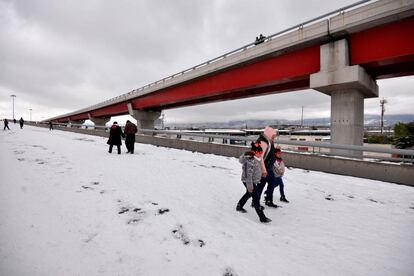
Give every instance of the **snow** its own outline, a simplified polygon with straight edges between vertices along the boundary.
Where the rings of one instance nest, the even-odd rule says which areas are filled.
[[[287,197],[291,202],[278,209],[265,208],[265,214],[274,221],[269,224],[260,224],[254,210],[246,205],[247,214],[235,212],[236,203],[244,192],[240,179],[241,169],[238,159],[138,144],[134,155],[120,154],[109,154],[105,138],[26,126],[21,130],[11,124],[12,131],[0,131],[1,156],[0,161],[0,275],[256,275],[414,275],[414,188],[383,182],[297,169],[288,169],[284,178]]]

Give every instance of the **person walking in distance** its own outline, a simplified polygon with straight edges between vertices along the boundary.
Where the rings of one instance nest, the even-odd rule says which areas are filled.
[[[49,121],[49,130],[53,130],[53,122],[51,121]]]
[[[243,208],[248,199],[252,196],[252,207],[255,208],[257,214],[258,214],[260,222],[267,223],[271,221],[270,219],[266,217],[263,211],[264,208],[260,205],[260,196],[257,187],[260,182],[262,173],[260,156],[262,155],[262,149],[259,143],[252,142],[251,149],[240,156],[239,161],[242,165],[242,174],[241,178],[242,182],[246,189],[245,193],[240,199],[236,207],[236,211],[246,213],[247,211]]]
[[[137,134],[137,129],[136,125],[131,122],[128,120],[127,119],[124,131],[125,136],[126,136],[125,140],[125,144],[127,148],[127,153],[129,153],[133,154],[134,153],[135,137],[136,132]]]
[[[261,159],[262,171],[262,177],[259,185],[258,186],[259,196],[260,196],[267,182],[267,189],[265,193],[265,204],[266,206],[275,208],[280,207],[273,203],[273,190],[277,185],[273,169],[274,164],[276,159],[275,154],[274,140],[277,134],[275,129],[269,126],[267,126],[257,140],[257,144],[259,142],[263,150],[262,161]]]
[[[20,127],[22,130],[24,123],[24,121],[22,117],[21,117],[19,121]]]
[[[6,130],[6,127],[9,131],[10,129],[8,125],[8,120],[5,118],[3,122],[4,122],[4,130]]]
[[[109,153],[112,153],[112,149],[115,144],[117,146],[118,154],[121,154],[121,144],[122,146],[121,137],[125,136],[120,126],[119,127],[116,121],[114,121],[114,122],[110,129],[109,136],[107,143],[109,146]]]

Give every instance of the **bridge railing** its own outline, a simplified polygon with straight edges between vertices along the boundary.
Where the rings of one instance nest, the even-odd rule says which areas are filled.
[[[274,144],[280,145],[285,150],[293,152],[299,152],[303,154],[309,154],[333,156],[337,156],[341,158],[354,158],[350,155],[340,154],[332,154],[328,151],[332,149],[354,151],[362,152],[363,158],[375,161],[388,161],[414,164],[414,150],[408,149],[385,148],[378,146],[366,146],[346,145],[332,144],[328,142],[321,142],[281,140],[279,135]],[[257,136],[224,135],[207,133],[203,131],[175,130],[139,129],[139,134],[150,136],[159,136],[171,139],[186,139],[196,141],[214,143],[218,143],[238,145],[247,145],[251,142],[256,140]],[[109,131],[109,127],[103,126],[89,126],[78,124],[70,124],[54,123],[54,127],[65,128],[70,127],[87,129],[93,131]],[[39,123],[46,125],[46,123]]]

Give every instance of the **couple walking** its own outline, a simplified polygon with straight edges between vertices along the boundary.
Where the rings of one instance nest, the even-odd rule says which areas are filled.
[[[110,129],[109,136],[107,143],[109,146],[109,153],[112,153],[113,146],[115,145],[117,146],[118,154],[121,154],[122,137],[125,137],[125,144],[127,148],[127,153],[131,153],[132,154],[134,153],[135,135],[137,132],[137,126],[128,120],[127,119],[124,131],[124,133],[121,128],[116,121],[113,124]]]

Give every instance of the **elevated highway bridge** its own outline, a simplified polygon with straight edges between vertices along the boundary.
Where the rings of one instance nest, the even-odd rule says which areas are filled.
[[[363,129],[364,98],[378,97],[377,79],[390,78],[414,74],[414,0],[380,0],[378,1],[362,1],[327,14],[267,37],[259,44],[254,42],[216,58],[122,95],[83,109],[48,119],[58,122],[80,122],[89,119],[98,125],[103,125],[111,119],[109,117],[129,114],[135,118],[141,128],[153,128],[155,120],[159,117],[162,110],[206,103],[244,98],[311,88],[331,96],[331,120],[332,144],[362,145]]]

